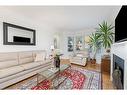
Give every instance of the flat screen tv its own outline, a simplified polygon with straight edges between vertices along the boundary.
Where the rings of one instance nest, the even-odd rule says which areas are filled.
[[[123,5],[125,6],[122,6],[115,20],[115,42],[120,42],[127,41],[127,6]]]

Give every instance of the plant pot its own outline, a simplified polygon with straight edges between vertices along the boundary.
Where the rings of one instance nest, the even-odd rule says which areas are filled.
[[[105,51],[104,55],[102,56],[105,58],[110,58],[110,49],[108,47]]]

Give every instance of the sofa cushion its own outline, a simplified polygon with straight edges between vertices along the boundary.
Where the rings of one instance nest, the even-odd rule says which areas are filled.
[[[33,57],[31,56],[33,56],[32,51],[25,51],[23,52],[19,52],[19,58]]]
[[[4,61],[0,62],[0,69],[8,68],[9,67],[13,66],[18,65],[18,60],[6,60],[8,61]]]
[[[20,66],[12,66],[14,67],[10,67],[5,69],[1,69],[0,72],[0,78],[3,78],[8,76],[11,75],[18,73],[24,70],[24,68]]]
[[[41,61],[41,66],[43,64],[47,64],[52,62],[52,60],[48,59],[44,60],[46,61]]]
[[[72,59],[76,60],[80,59],[79,60],[84,58],[86,57],[81,57],[75,56],[77,57],[73,57]]]
[[[34,61],[32,52],[28,51],[30,52],[26,51],[28,52],[20,52],[19,55],[19,64],[23,64],[33,62]]]
[[[50,68],[50,64],[48,65],[42,65],[28,70],[23,71],[13,75],[3,78],[0,79],[0,86],[1,86],[1,84],[7,81],[16,80],[14,79],[20,78],[20,79],[24,78],[25,75],[27,79],[29,77],[33,75],[34,75],[39,71],[40,72],[47,69],[48,68]],[[15,82],[20,81],[19,79],[13,82],[17,83]],[[9,83],[9,85],[10,85],[10,84]],[[0,88],[1,88],[1,87],[0,87]]]
[[[11,52],[7,53],[0,53],[0,69],[8,68],[9,67],[13,66],[18,65],[18,58],[17,53],[14,53]]]
[[[30,63],[23,64],[18,66],[20,66],[24,68],[26,70],[36,67],[41,65],[41,62],[32,62]]]
[[[19,54],[11,52],[10,52],[8,53],[0,53],[0,63],[2,61],[15,60],[19,57],[17,55]]]
[[[20,58],[19,60],[19,64],[24,64],[34,62],[32,57],[27,57],[25,58]]]

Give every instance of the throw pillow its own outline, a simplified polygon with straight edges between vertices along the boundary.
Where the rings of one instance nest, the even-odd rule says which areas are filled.
[[[35,59],[34,60],[35,62],[40,61],[44,61],[45,59],[45,55],[42,53],[37,53]]]
[[[83,55],[81,54],[77,54],[77,57],[83,57]]]

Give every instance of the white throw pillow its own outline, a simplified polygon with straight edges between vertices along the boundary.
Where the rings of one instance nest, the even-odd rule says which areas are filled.
[[[81,54],[77,54],[77,57],[83,57],[83,55]]]
[[[45,59],[45,54],[41,53],[37,53],[35,59],[34,60],[35,62],[40,61],[44,61]]]

